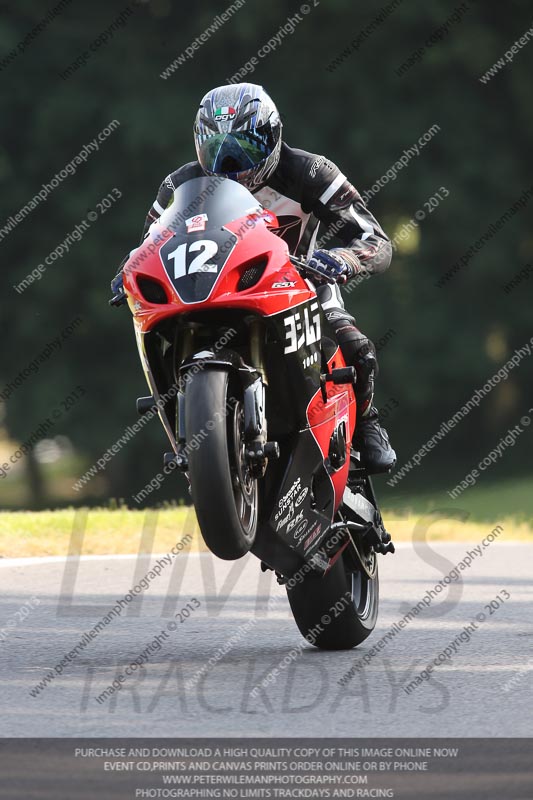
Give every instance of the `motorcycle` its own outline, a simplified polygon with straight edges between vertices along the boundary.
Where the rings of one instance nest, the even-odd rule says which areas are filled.
[[[151,227],[143,245],[132,253],[123,270],[124,293],[111,303],[126,299],[132,313],[137,344],[150,395],[136,401],[139,414],[157,410],[173,449],[163,457],[166,467],[186,473],[201,534],[209,550],[220,559],[235,560],[250,552],[285,585],[292,613],[301,634],[320,649],[347,649],[362,643],[375,628],[379,601],[378,553],[395,552],[390,535],[386,532],[370,480],[351,444],[356,423],[355,370],[347,367],[333,333],[322,312],[312,280],[313,269],[289,255],[287,244],[280,238],[277,218],[240,184],[224,178],[202,177],[187,181],[175,191],[172,204]]]

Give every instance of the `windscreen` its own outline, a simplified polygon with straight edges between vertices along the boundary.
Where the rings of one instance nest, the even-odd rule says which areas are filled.
[[[219,228],[247,214],[262,208],[249,190],[232,180],[221,177],[202,177],[192,179],[184,183],[175,190],[172,203],[164,212],[159,220],[161,225],[177,233],[190,233],[196,223],[197,230]],[[194,222],[196,217],[204,218]]]
[[[236,236],[223,226],[248,214],[261,210],[261,206],[247,189],[234,181],[224,178],[203,177],[189,180],[176,189],[171,206],[165,210],[158,223],[174,234],[161,247],[159,253],[161,261],[169,279],[184,303],[198,303],[208,299],[218,278],[238,241]]]

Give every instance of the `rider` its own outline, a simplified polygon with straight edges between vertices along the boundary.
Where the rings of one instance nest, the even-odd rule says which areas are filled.
[[[207,93],[201,102],[194,126],[194,136],[198,160],[184,165],[166,177],[147,216],[143,232],[143,240],[150,226],[172,202],[175,189],[187,180],[205,175],[226,177],[238,182],[250,190],[264,207],[276,214],[280,227],[277,231],[287,242],[291,254],[307,260],[309,265],[337,283],[324,283],[317,286],[317,293],[326,317],[333,327],[346,363],[355,367],[357,376],[356,395],[358,406],[358,423],[353,443],[368,471],[373,473],[387,471],[394,466],[396,458],[385,430],[379,425],[378,412],[372,403],[377,363],[374,345],[355,325],[355,320],[345,309],[338,285],[356,276],[382,272],[389,267],[392,251],[390,240],[365,206],[360,195],[335,164],[323,157],[290,147],[282,140],[282,123],[276,106],[262,87],[249,83],[220,86]],[[329,249],[315,249],[318,229],[321,222],[333,228],[344,247]],[[116,294],[122,287],[122,275],[120,271],[110,286]]]

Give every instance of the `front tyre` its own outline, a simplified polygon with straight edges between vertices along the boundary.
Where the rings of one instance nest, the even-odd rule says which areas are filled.
[[[192,498],[203,539],[211,552],[223,560],[235,560],[246,554],[252,546],[256,535],[258,512],[258,481],[252,477],[245,458],[244,415],[241,391],[231,389],[229,374],[222,370],[203,370],[192,375],[186,389],[185,404],[185,422]]]

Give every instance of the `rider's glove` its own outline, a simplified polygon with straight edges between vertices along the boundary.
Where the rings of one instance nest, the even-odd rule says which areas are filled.
[[[352,278],[361,268],[357,257],[350,250],[341,248],[337,248],[330,250],[319,249],[314,251],[311,257],[308,261],[309,266],[323,275],[327,279],[343,284]]]
[[[113,296],[109,302],[110,305],[115,306],[119,306],[126,302],[126,294],[124,290],[122,269],[115,277],[111,282],[111,291]]]

